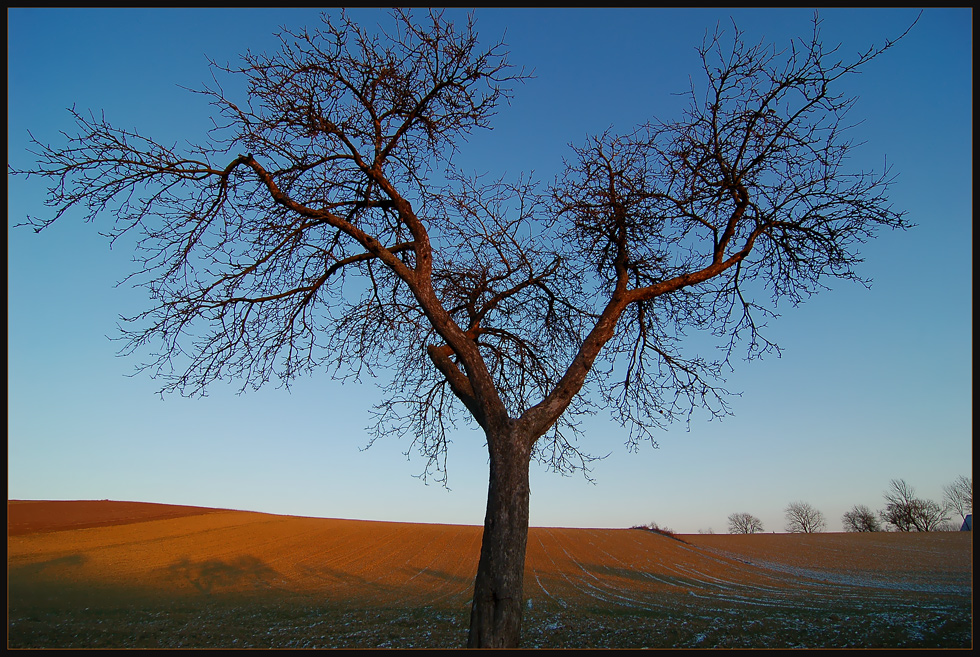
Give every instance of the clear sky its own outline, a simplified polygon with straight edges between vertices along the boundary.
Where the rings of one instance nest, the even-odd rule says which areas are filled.
[[[782,531],[786,504],[805,500],[824,512],[831,531],[841,530],[840,515],[856,503],[879,509],[890,478],[903,478],[925,497],[940,500],[943,486],[959,475],[972,475],[972,76],[971,9],[927,9],[906,39],[840,88],[857,95],[854,169],[880,169],[886,160],[899,177],[890,198],[918,227],[904,233],[885,233],[864,248],[861,274],[874,278],[872,289],[841,283],[797,308],[787,307],[769,332],[784,349],[782,357],[740,364],[728,378],[734,417],[675,426],[658,437],[660,448],[626,452],[626,431],[599,414],[587,425],[586,451],[610,455],[593,468],[594,483],[532,467],[531,524],[548,526],[623,527],[653,521],[681,532],[726,531],[728,514],[747,511],[761,518],[767,531]],[[449,489],[417,479],[425,463],[402,455],[409,443],[392,438],[365,450],[369,410],[379,395],[374,383],[340,385],[325,374],[298,380],[290,392],[272,387],[238,396],[232,388],[215,387],[205,399],[159,398],[155,380],[133,374],[137,359],[116,357],[117,318],[147,306],[141,291],[114,285],[130,272],[131,254],[99,237],[99,228],[69,216],[40,234],[15,226],[29,214],[45,216],[43,181],[8,177],[8,499],[116,499],[232,508],[296,515],[436,523],[483,524],[488,470],[483,437],[474,431],[458,431],[449,452]],[[610,127],[621,132],[649,118],[674,119],[698,62],[695,51],[706,31],[735,20],[750,42],[764,38],[781,45],[810,31],[811,10],[536,10],[499,9],[478,11],[479,31],[487,42],[505,35],[513,62],[536,72],[499,113],[494,131],[475,134],[460,154],[459,164],[495,174],[532,172],[546,183],[558,173],[569,144]],[[27,130],[44,142],[73,127],[65,107],[102,111],[116,127],[135,128],[160,142],[199,141],[209,126],[209,106],[188,90],[209,81],[208,58],[231,63],[245,50],[270,51],[277,26],[316,25],[318,13],[299,9],[175,10],[8,9],[8,162],[17,168],[31,167]],[[824,41],[848,57],[902,33],[920,11],[908,9],[822,11]],[[387,21],[383,11],[352,12],[361,21]]]

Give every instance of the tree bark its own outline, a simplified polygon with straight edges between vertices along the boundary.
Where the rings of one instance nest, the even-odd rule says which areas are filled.
[[[489,491],[480,559],[475,582],[468,648],[516,648],[520,641],[523,607],[523,580],[529,520],[529,442],[521,439],[512,425],[501,437],[488,434],[490,457]]]

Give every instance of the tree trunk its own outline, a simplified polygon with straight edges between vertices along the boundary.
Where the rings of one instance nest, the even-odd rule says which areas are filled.
[[[488,444],[490,452],[490,475],[487,507],[480,559],[475,584],[468,648],[516,648],[520,641],[523,607],[523,580],[529,520],[529,465],[530,453],[527,442],[514,435],[512,427],[508,435],[496,437],[488,434]]]

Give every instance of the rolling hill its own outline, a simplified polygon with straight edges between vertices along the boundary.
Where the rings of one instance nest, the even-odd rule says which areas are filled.
[[[482,528],[283,516],[251,512],[114,501],[8,501],[8,644],[13,647],[445,647],[464,645]],[[525,579],[524,645],[547,647],[795,647],[960,647],[972,645],[972,534],[967,532],[844,534],[681,535],[673,539],[651,531],[536,527],[530,529]]]

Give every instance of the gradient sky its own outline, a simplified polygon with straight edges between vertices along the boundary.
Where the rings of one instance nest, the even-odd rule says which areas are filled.
[[[840,283],[772,322],[770,334],[784,349],[782,357],[738,365],[727,381],[735,415],[720,422],[696,418],[658,435],[659,447],[626,452],[626,431],[599,414],[587,424],[586,451],[610,455],[594,465],[592,484],[580,476],[563,477],[531,465],[531,525],[621,528],[652,521],[680,532],[726,531],[728,514],[747,511],[761,518],[767,531],[783,531],[785,505],[801,499],[824,511],[830,531],[840,531],[840,515],[857,503],[880,509],[889,480],[902,477],[922,496],[939,500],[944,485],[972,471],[972,169],[972,12],[968,9],[927,9],[908,37],[839,88],[861,97],[854,110],[855,169],[880,169],[886,160],[899,176],[890,198],[918,227],[904,233],[885,233],[864,248],[861,274],[874,278],[872,289]],[[156,381],[134,373],[136,359],[116,357],[117,317],[141,310],[147,302],[140,291],[116,285],[131,269],[131,254],[99,237],[99,227],[68,216],[42,234],[13,226],[29,215],[45,216],[43,180],[8,177],[8,499],[110,499],[208,506],[295,515],[436,523],[483,524],[488,470],[483,435],[463,429],[454,436],[449,455],[449,489],[417,479],[425,462],[403,456],[409,444],[392,438],[365,450],[369,409],[379,396],[374,382],[342,385],[323,375],[299,379],[289,392],[272,387],[238,396],[233,388],[214,387],[207,398],[158,397]],[[545,183],[558,174],[569,144],[611,127],[622,132],[653,116],[676,118],[690,77],[699,82],[696,51],[706,31],[736,21],[750,43],[764,38],[781,45],[810,32],[811,10],[479,10],[479,32],[486,42],[505,36],[513,62],[536,73],[498,114],[494,131],[474,134],[457,163],[496,175],[533,171]],[[8,9],[8,162],[16,168],[31,167],[27,130],[44,142],[73,127],[66,107],[103,112],[114,126],[137,129],[161,142],[200,141],[209,126],[209,106],[188,91],[209,81],[207,58],[233,63],[241,52],[275,49],[277,26],[316,26],[318,12],[298,9],[178,10]],[[823,40],[848,57],[902,33],[920,11],[909,9],[821,11]],[[352,11],[360,22],[387,22],[384,11]]]

